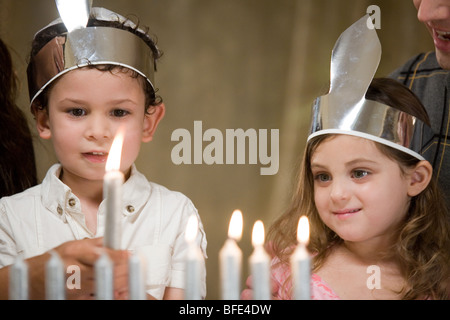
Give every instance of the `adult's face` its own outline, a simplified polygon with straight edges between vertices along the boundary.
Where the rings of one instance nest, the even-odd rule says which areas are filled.
[[[418,11],[418,20],[424,23],[433,38],[436,52],[437,59],[441,67],[445,69],[450,69],[450,0],[413,0],[415,6]]]

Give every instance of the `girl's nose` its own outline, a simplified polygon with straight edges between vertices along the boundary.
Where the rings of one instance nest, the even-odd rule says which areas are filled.
[[[341,201],[346,200],[349,198],[350,192],[349,186],[347,182],[343,179],[338,179],[334,178],[331,187],[330,198],[334,201]]]

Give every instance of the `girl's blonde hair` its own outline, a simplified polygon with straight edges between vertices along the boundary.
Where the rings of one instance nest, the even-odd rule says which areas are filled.
[[[427,297],[434,299],[448,299],[450,252],[450,230],[447,210],[434,176],[426,189],[418,195],[412,198],[404,223],[397,232],[397,240],[392,247],[384,255],[396,259],[406,283],[403,289],[400,293],[403,299],[415,299]],[[289,258],[296,244],[296,229],[300,215],[307,215],[310,221],[310,239],[309,248],[314,255],[313,262],[313,271],[318,270],[323,264],[331,246],[344,242],[336,233],[325,225],[320,218],[314,202],[314,179],[312,175],[310,159],[319,145],[325,140],[330,138],[330,134],[313,138],[308,144],[304,154],[300,170],[299,180],[289,208],[269,229],[267,239],[272,251],[279,259],[281,263],[289,265]],[[375,93],[368,98],[396,107],[401,104],[399,108],[418,117],[424,122],[428,122],[427,117],[420,117],[420,112],[409,110],[413,108],[419,109],[423,107],[414,94],[405,87],[393,80],[387,79],[374,79],[367,94]],[[384,155],[397,162],[403,172],[408,168],[415,166],[419,160],[403,152],[379,143],[373,142]],[[399,95],[403,101],[398,101]]]

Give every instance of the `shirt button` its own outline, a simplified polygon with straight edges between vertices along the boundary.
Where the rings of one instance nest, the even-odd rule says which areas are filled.
[[[74,198],[70,198],[68,202],[69,206],[73,207],[74,206],[76,205],[76,200]]]
[[[129,213],[133,213],[135,210],[135,209],[132,205],[128,205],[126,208]]]
[[[62,210],[61,206],[58,205],[57,210],[58,214],[61,215],[62,215],[63,211],[63,208]]]

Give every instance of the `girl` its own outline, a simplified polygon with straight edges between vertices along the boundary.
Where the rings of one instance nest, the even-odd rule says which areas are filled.
[[[289,209],[270,227],[268,239],[274,254],[273,265],[274,297],[280,299],[290,299],[292,292],[289,258],[296,244],[296,226],[301,215],[307,215],[310,221],[311,233],[309,248],[313,255],[312,299],[449,299],[450,232],[444,202],[432,174],[432,167],[428,161],[420,160],[406,152],[365,138],[344,134],[321,134],[309,140],[303,159],[297,187]],[[425,123],[429,122],[423,107],[418,99],[405,87],[393,80],[387,79],[374,79],[366,95],[366,99],[373,100],[409,113]],[[367,281],[371,275],[369,266],[377,266],[382,286],[374,288]]]

